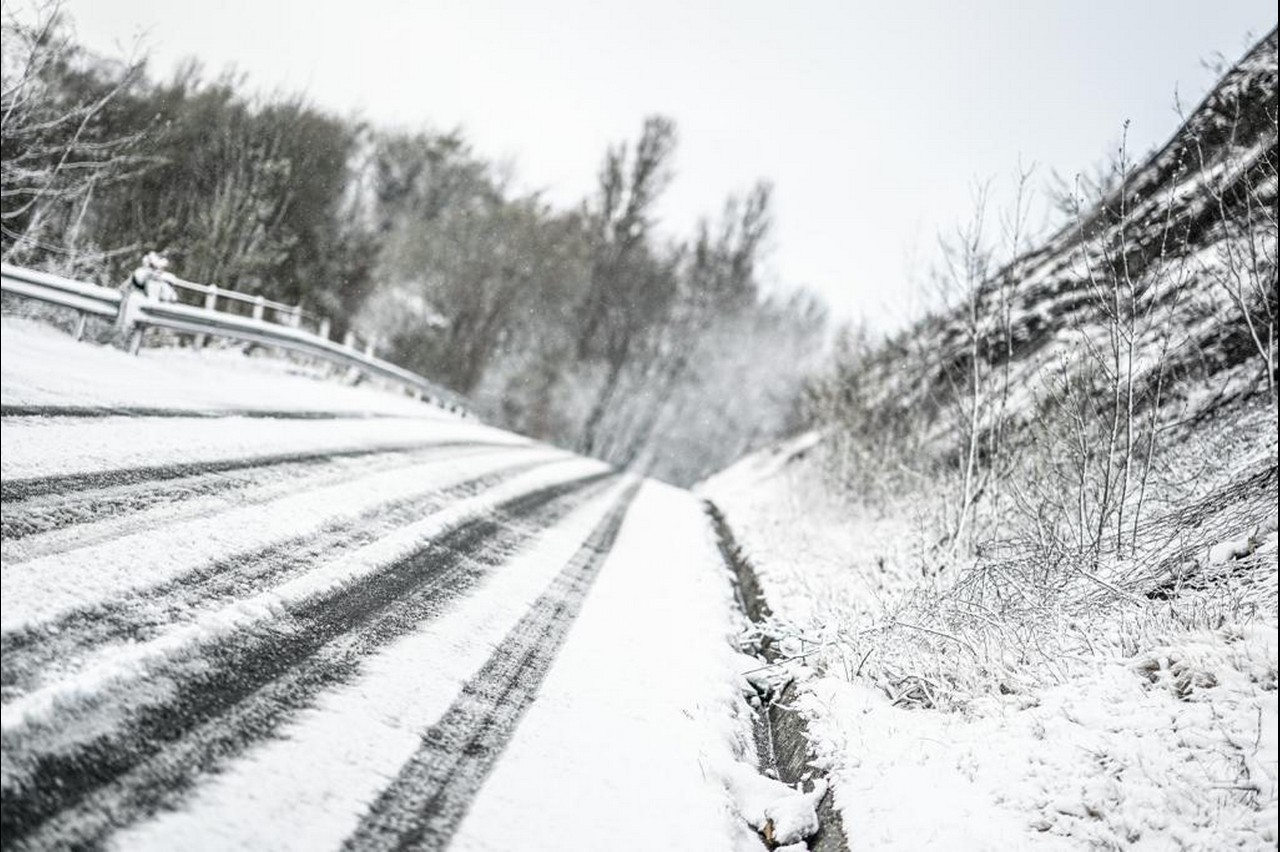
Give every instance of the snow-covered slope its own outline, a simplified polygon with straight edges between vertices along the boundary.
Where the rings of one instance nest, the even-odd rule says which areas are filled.
[[[800,681],[797,702],[813,738],[811,759],[831,772],[837,804],[856,844],[872,849],[1147,848],[1274,849],[1277,842],[1277,442],[1275,398],[1277,33],[1272,32],[1229,72],[1168,145],[1125,175],[1125,184],[1036,249],[979,282],[964,307],[927,318],[885,345],[870,345],[825,387],[813,430],[741,461],[698,486],[721,510],[757,575],[772,613],[765,632],[784,660],[771,668]]]
[[[1267,392],[1269,373],[1275,370],[1277,146],[1277,32],[1273,30],[1232,67],[1165,146],[1142,162],[1118,161],[1110,178],[1118,185],[1101,199],[1082,189],[1074,200],[1080,211],[1032,251],[1018,245],[1019,256],[980,282],[974,303],[934,313],[880,348],[860,367],[886,417],[914,418],[922,411],[937,412],[936,436],[947,435],[946,403],[964,383],[976,333],[978,358],[995,369],[1009,370],[1010,400],[985,417],[1007,416],[1021,426],[1031,420],[1047,374],[1092,348],[1110,357],[1108,338],[1113,317],[1133,312],[1134,364],[1133,384],[1140,390],[1161,381],[1160,405],[1177,418],[1193,418],[1208,408]],[[901,379],[908,351],[924,350],[922,371]],[[1121,301],[1135,300],[1132,307],[1111,301],[1117,284]],[[1271,364],[1259,356],[1259,348],[1271,351]]]
[[[1042,687],[1010,683],[1008,692],[971,692],[973,659],[966,649],[945,638],[941,655],[925,660],[892,633],[913,627],[900,619],[901,605],[934,584],[913,571],[918,517],[909,495],[874,512],[855,511],[826,492],[813,433],[758,453],[698,486],[725,513],[774,613],[768,627],[784,654],[796,660],[777,669],[800,681],[797,704],[809,724],[812,763],[829,770],[837,806],[857,848],[895,850],[943,848],[961,850],[1116,848],[1272,849],[1277,841],[1277,622],[1274,606],[1251,623],[1223,623],[1213,614],[1188,630],[1183,614],[1153,615],[1135,607],[1110,631],[1113,639],[1095,655],[1035,662],[1053,666],[1059,684]],[[1274,565],[1276,541],[1273,527],[1267,557]],[[935,700],[947,709],[927,709]]]

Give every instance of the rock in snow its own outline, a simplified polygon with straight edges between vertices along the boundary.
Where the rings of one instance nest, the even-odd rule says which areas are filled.
[[[827,791],[826,781],[819,781],[811,792],[798,791],[781,782],[761,775],[754,767],[742,762],[734,762],[723,770],[724,782],[742,818],[772,842],[784,846],[797,843],[817,832],[820,826],[816,810],[818,804]]]

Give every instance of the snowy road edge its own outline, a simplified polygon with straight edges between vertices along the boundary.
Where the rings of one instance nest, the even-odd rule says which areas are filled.
[[[797,686],[793,680],[775,694],[769,696],[765,705],[753,714],[762,772],[773,771],[779,780],[792,787],[809,779],[815,788],[823,785],[827,794],[818,796],[816,806],[819,828],[807,841],[812,852],[849,852],[848,838],[840,812],[836,810],[827,771],[808,762],[812,751],[807,733],[807,723],[795,706]],[[757,626],[763,625],[771,613],[753,566],[736,540],[726,517],[710,499],[703,499],[704,508],[713,527],[722,558],[733,579],[735,600],[744,618]],[[760,648],[761,654],[770,664],[779,659],[766,634]]]

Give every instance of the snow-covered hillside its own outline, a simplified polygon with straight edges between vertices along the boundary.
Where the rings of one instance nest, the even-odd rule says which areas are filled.
[[[773,612],[761,632],[782,659],[768,668],[797,681],[795,699],[811,735],[811,760],[830,771],[837,805],[856,842],[875,849],[1142,848],[1276,848],[1277,791],[1276,38],[1274,30],[1229,71],[1168,145],[1137,166],[1120,157],[1113,188],[1083,203],[1073,221],[1040,246],[997,265],[974,227],[949,259],[955,304],[882,345],[851,336],[839,367],[813,394],[812,431],[745,459],[699,486],[727,518]]]
[[[997,646],[970,648],[964,639],[929,636],[936,624],[908,622],[904,605],[947,583],[920,577],[915,558],[919,512],[909,495],[874,512],[856,512],[826,493],[813,433],[745,460],[699,487],[723,510],[759,578],[773,614],[768,626],[787,659],[775,672],[799,680],[797,705],[809,724],[813,764],[829,769],[837,805],[857,847],[876,849],[1274,848],[1277,838],[1277,626],[1274,569],[1269,578],[1271,603],[1249,621],[1221,619],[1222,603],[1205,598],[1201,613],[1133,603],[1104,632],[1082,619],[1079,653],[1047,659],[1031,634],[1011,638],[1027,657],[1022,666],[1001,663]],[[1276,533],[1272,527],[1258,556],[1276,564]],[[1015,678],[1001,686],[987,690],[989,676]],[[1247,595],[1248,589],[1236,585],[1222,594]],[[911,633],[939,642],[915,644]]]

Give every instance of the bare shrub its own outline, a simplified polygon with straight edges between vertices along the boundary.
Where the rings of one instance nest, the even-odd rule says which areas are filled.
[[[1209,629],[1276,615],[1276,196],[1274,36],[1269,71],[1248,64],[1266,59],[1266,40],[1218,87],[1169,145],[1135,165],[1122,141],[1105,170],[1057,194],[1073,218],[1038,251],[1026,252],[1019,225],[1023,199],[1008,217],[1003,246],[987,240],[987,195],[979,191],[974,219],[947,243],[936,284],[947,308],[886,343],[849,331],[830,377],[811,388],[810,404],[827,431],[825,469],[827,479],[859,505],[893,494],[893,506],[930,506],[912,550],[919,564],[915,586],[835,630],[840,657],[907,706],[950,706],[982,691],[1012,692],[1070,677],[1077,665],[1134,653],[1153,637],[1172,630]]]

